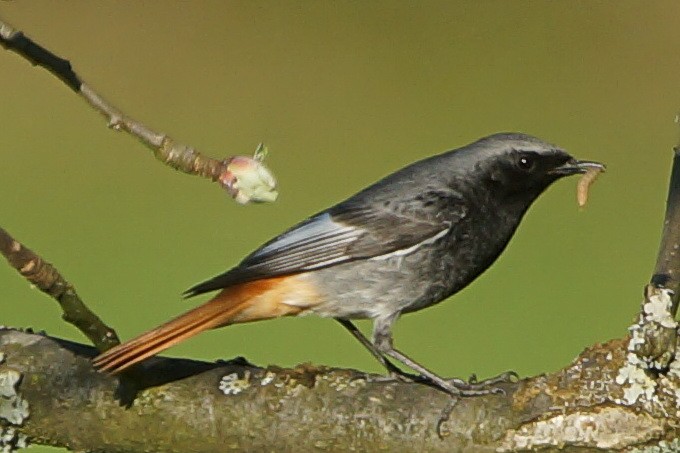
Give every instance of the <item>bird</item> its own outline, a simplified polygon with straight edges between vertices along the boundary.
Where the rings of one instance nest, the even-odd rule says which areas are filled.
[[[529,207],[552,183],[564,177],[604,169],[601,163],[576,159],[559,147],[523,133],[498,133],[480,139],[463,147],[424,159],[398,170],[343,201],[306,219],[264,244],[231,269],[185,291],[187,297],[220,291],[209,301],[131,340],[105,351],[94,359],[94,366],[103,372],[115,374],[203,331],[234,324],[290,316],[314,315],[335,319],[366,347],[389,372],[407,376],[390,359],[409,367],[430,384],[452,395],[484,394],[457,380],[443,378],[394,348],[391,328],[401,315],[433,306],[460,291],[492,265],[506,247]],[[370,340],[353,324],[355,319],[372,319],[373,332]]]

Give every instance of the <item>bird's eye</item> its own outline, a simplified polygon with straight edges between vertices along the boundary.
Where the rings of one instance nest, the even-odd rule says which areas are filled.
[[[519,155],[516,163],[520,170],[527,172],[530,171],[534,169],[536,163],[535,159],[531,156],[525,155]]]

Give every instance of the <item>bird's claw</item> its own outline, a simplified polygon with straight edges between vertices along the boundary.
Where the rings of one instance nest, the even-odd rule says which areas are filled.
[[[366,374],[366,378],[367,382],[376,383],[383,383],[406,382],[410,382],[404,378],[397,375],[391,375],[393,374],[385,375],[380,375]]]
[[[494,386],[498,384],[507,384],[519,381],[519,375],[513,371],[509,371],[479,382],[475,374],[471,375],[468,381],[456,378],[452,378],[445,381],[447,387],[441,386],[441,389],[450,394],[451,398],[441,413],[436,425],[436,432],[438,436],[442,440],[450,434],[447,429],[445,424],[449,419],[454,408],[460,399],[460,397],[481,396],[490,394],[497,395],[506,395],[507,393],[503,388]]]
[[[371,382],[380,382],[385,383],[392,382],[423,383],[431,385],[454,397],[463,397],[482,396],[491,394],[498,395],[506,395],[506,391],[502,388],[495,386],[498,384],[505,384],[515,382],[519,379],[518,374],[512,371],[506,372],[488,379],[478,381],[476,375],[473,374],[468,381],[458,378],[454,378],[446,379],[440,382],[435,382],[425,376],[407,373],[395,367],[387,376],[368,376],[367,379]]]
[[[385,375],[380,375],[366,374],[366,379],[370,382],[390,383],[391,382],[414,383],[428,381],[427,379],[421,376],[409,374],[400,370],[398,371],[392,371]]]
[[[449,382],[460,390],[485,390],[498,384],[507,384],[517,382],[519,378],[518,374],[512,370],[487,379],[480,381],[477,380],[477,376],[475,374],[471,375],[468,381],[462,380],[464,379],[454,378],[448,379]],[[497,389],[501,392],[487,392],[490,393],[504,394],[505,392],[501,389]]]
[[[389,376],[393,379],[400,382],[421,382],[425,379],[423,376],[407,373],[400,370],[396,372],[389,372]]]
[[[476,390],[466,389],[462,389],[454,387],[455,392],[451,392],[449,389],[443,388],[451,397],[442,411],[436,423],[436,432],[438,437],[442,440],[450,435],[450,433],[446,426],[446,422],[449,420],[454,408],[460,399],[460,397],[481,396],[490,394],[505,395],[506,393],[504,389],[497,387],[490,387],[483,389]],[[448,384],[452,386],[454,386],[450,383]]]

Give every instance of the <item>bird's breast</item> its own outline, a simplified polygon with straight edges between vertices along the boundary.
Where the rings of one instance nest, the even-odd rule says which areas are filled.
[[[478,213],[478,215],[469,215],[458,223],[418,245],[368,259],[363,259],[324,268],[310,273],[319,292],[321,302],[308,311],[321,316],[353,318],[373,318],[400,311],[408,312],[418,310],[437,303],[456,293],[472,282],[492,264],[506,246],[516,226],[508,223],[496,213]]]

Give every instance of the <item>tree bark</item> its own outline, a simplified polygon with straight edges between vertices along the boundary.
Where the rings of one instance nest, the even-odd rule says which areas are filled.
[[[623,450],[634,446],[657,445],[680,446],[677,440],[680,412],[680,374],[674,360],[669,372],[655,377],[651,391],[643,389],[634,400],[629,394],[633,386],[621,381],[621,372],[628,364],[625,338],[587,348],[570,366],[549,375],[542,375],[503,385],[507,394],[460,399],[442,428],[446,436],[438,437],[436,423],[450,400],[441,392],[421,384],[387,381],[355,371],[302,365],[294,369],[260,368],[239,360],[217,363],[161,358],[151,359],[136,379],[105,376],[93,370],[89,360],[98,352],[92,347],[13,329],[0,330],[0,353],[5,357],[0,367],[0,382],[12,382],[8,376],[20,376],[18,382],[0,387],[4,405],[0,405],[0,416],[6,426],[3,437],[17,441],[25,435],[30,442],[66,447],[78,451],[135,452],[143,451],[190,452],[243,451],[441,451],[500,452],[538,449],[569,451]]]

